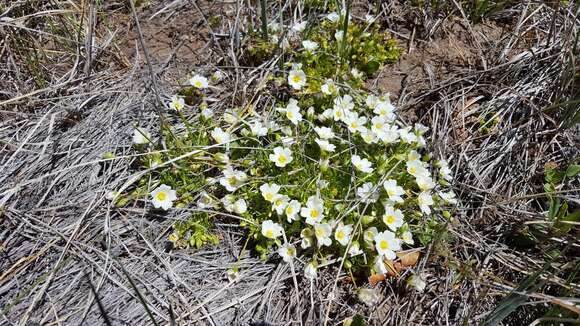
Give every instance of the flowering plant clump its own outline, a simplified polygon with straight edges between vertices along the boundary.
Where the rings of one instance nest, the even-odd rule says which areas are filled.
[[[367,32],[355,23],[349,25],[346,41],[349,45],[341,45],[345,36],[338,28],[346,17],[333,13],[319,27],[300,22],[290,27],[293,37],[304,39],[289,49],[293,60],[287,65],[288,70],[274,78],[271,87],[286,85],[284,96],[273,98],[274,105],[259,108],[229,109],[218,117],[204,102],[198,105],[182,101],[178,95],[168,100],[168,109],[181,117],[188,128],[184,137],[169,133],[165,135],[167,151],[162,154],[149,154],[144,161],[148,167],[181,157],[175,164],[167,164],[152,172],[153,187],[149,197],[154,206],[163,208],[195,206],[191,221],[176,223],[169,239],[177,245],[200,246],[204,243],[218,240],[208,232],[213,216],[224,216],[237,222],[247,233],[255,250],[265,258],[273,252],[289,263],[297,257],[305,258],[304,276],[315,279],[319,263],[343,259],[345,268],[386,274],[389,260],[397,259],[397,252],[415,245],[415,239],[427,243],[430,217],[456,203],[455,194],[448,188],[453,176],[446,160],[433,161],[425,149],[427,128],[419,124],[408,126],[398,119],[397,109],[386,93],[378,96],[360,88],[365,76],[375,72],[367,66],[381,65],[390,60],[389,55],[364,42],[376,40],[373,27]],[[208,79],[197,74],[189,80],[197,92],[212,92],[210,84],[220,82],[216,77]],[[151,148],[153,139],[147,131],[138,128],[135,134],[136,146],[141,149]],[[195,129],[182,113],[188,110],[197,113]],[[142,186],[135,193],[145,194]]]

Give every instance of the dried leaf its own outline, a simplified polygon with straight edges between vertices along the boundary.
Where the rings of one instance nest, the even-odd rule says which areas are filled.
[[[420,256],[420,252],[418,251],[412,251],[414,252],[402,253],[398,254],[401,264],[403,268],[415,266],[417,263]]]

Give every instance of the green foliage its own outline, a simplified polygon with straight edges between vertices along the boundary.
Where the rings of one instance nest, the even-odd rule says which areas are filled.
[[[580,210],[570,212],[568,202],[561,200],[556,191],[556,185],[563,184],[568,180],[576,177],[580,172],[580,165],[572,164],[565,169],[561,170],[548,164],[545,169],[545,180],[544,189],[546,193],[548,201],[548,212],[547,216],[550,221],[554,222],[554,229],[562,233],[566,233],[570,232],[574,224],[580,222]]]
[[[295,255],[297,241],[301,244],[301,254],[311,260],[305,273],[310,277],[317,266],[337,257],[347,257],[344,266],[351,271],[373,270],[384,273],[385,256],[397,260],[395,252],[414,243],[413,233],[424,245],[435,239],[446,240],[445,227],[434,218],[434,213],[450,219],[447,208],[456,203],[453,192],[448,187],[452,172],[444,161],[435,162],[425,151],[425,126],[407,126],[398,119],[387,95],[377,97],[362,88],[364,80],[385,65],[397,61],[401,53],[394,40],[372,23],[347,22],[347,9],[342,17],[326,19],[318,25],[308,26],[290,42],[284,40],[276,25],[268,26],[268,41],[255,34],[250,35],[245,58],[255,64],[268,60],[282,50],[288,71],[274,72],[261,86],[266,102],[251,103],[248,107],[227,109],[220,117],[203,114],[208,108],[204,95],[210,91],[201,81],[204,77],[196,76],[198,84],[181,88],[169,106],[185,128],[184,132],[164,131],[162,135],[164,146],[155,148],[151,139],[137,140],[136,148],[147,152],[140,156],[139,165],[155,169],[140,180],[139,185],[127,198],[137,199],[150,198],[154,206],[165,209],[197,206],[189,219],[175,223],[169,239],[178,247],[198,247],[217,243],[218,239],[211,231],[215,218],[219,215],[235,220],[246,234],[248,247],[265,260],[275,249],[286,260]],[[189,107],[202,113],[188,118],[184,113]]]
[[[210,229],[212,228],[213,224],[212,216],[208,213],[204,212],[195,212],[187,221],[179,221],[174,224],[174,232],[169,236],[169,240],[173,243],[175,247],[187,247],[200,248],[205,244],[210,244],[217,245],[219,242],[217,235],[211,233]]]

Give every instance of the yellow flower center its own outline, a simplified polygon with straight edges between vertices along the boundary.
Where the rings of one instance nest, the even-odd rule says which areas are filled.
[[[318,210],[314,209],[313,208],[310,212],[310,216],[313,218],[317,218],[319,215],[319,214]]]
[[[382,129],[383,128],[383,124],[379,123],[376,123],[375,126],[376,129]]]
[[[275,205],[278,206],[282,205],[283,202],[282,199],[278,199],[275,201]]]
[[[344,231],[340,230],[341,231],[337,231],[336,236],[337,239],[342,239],[346,236],[345,235]]]
[[[297,75],[296,75],[292,77],[293,82],[295,83],[299,83],[301,80],[301,76]]]
[[[280,155],[278,159],[279,163],[282,163],[283,164],[287,162],[287,159],[285,155]]]
[[[163,192],[158,192],[156,195],[156,199],[159,201],[165,201],[167,198],[167,193],[162,191]]]
[[[237,181],[235,177],[231,177],[227,179],[229,185],[234,186],[237,184]]]
[[[393,189],[389,189],[388,191],[387,189],[387,193],[389,196],[393,196],[395,195],[395,191]]]
[[[288,119],[292,119],[294,116],[293,112],[289,111],[287,111],[287,117]]]
[[[416,167],[410,167],[409,169],[409,173],[412,174],[416,173],[417,171]]]
[[[196,81],[194,82],[194,86],[198,87],[196,88],[201,88],[203,86],[201,82],[202,81]]]
[[[266,230],[265,235],[265,236],[269,238],[273,238],[274,234],[272,229],[268,229],[270,230]]]
[[[386,218],[387,225],[388,224],[393,224],[395,220],[395,216],[391,215],[388,215]]]
[[[324,230],[321,228],[316,228],[315,231],[316,236],[319,237],[323,237],[325,234]]]
[[[356,122],[352,122],[351,124],[351,128],[356,129],[358,128],[358,123]]]
[[[288,205],[290,206],[287,206],[286,210],[286,214],[288,215],[292,215],[293,214],[293,210],[292,206]]]
[[[386,240],[382,240],[380,243],[380,245],[379,245],[381,249],[385,250],[389,249],[389,245],[387,241]]]
[[[273,194],[271,193],[266,193],[264,196],[267,201],[272,201],[273,197]]]
[[[287,248],[287,252],[288,256],[294,256],[295,254],[295,250],[292,248]]]

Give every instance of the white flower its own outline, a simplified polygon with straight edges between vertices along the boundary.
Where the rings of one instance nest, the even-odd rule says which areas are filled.
[[[378,138],[377,137],[376,133],[368,129],[365,129],[365,130],[361,132],[361,136],[365,143],[369,144],[376,143]]]
[[[272,33],[269,37],[269,42],[274,45],[277,45],[279,42],[279,37],[277,35],[273,34]]]
[[[339,112],[338,114],[334,112],[334,120],[336,121],[344,119],[350,112],[350,111],[354,109],[355,104],[353,102],[353,98],[349,95],[347,94],[341,97],[340,96],[336,97],[333,101],[333,110]]]
[[[308,198],[306,205],[306,207],[302,207],[300,213],[301,216],[306,218],[306,223],[312,225],[316,224],[324,218],[324,205],[322,200],[318,196],[313,195]]]
[[[268,129],[259,121],[255,121],[251,124],[250,125],[250,129],[252,134],[257,137],[262,137],[267,135]]]
[[[330,20],[332,22],[338,22],[340,18],[340,17],[336,12],[333,12],[329,13],[326,17],[326,19]]]
[[[457,204],[457,201],[455,193],[451,190],[450,191],[446,193],[442,192],[439,193],[440,198],[446,203],[453,204]]]
[[[325,83],[321,86],[321,91],[326,95],[331,95],[336,91],[336,87],[332,79],[326,79]]]
[[[199,196],[197,203],[198,208],[202,209],[211,208],[215,207],[215,205],[212,198],[206,191],[202,191]]]
[[[269,202],[273,202],[279,191],[281,187],[278,185],[274,183],[270,184],[265,184],[260,185],[260,188],[259,188],[264,199]]]
[[[404,224],[404,218],[403,214],[400,209],[395,209],[391,206],[385,206],[385,212],[383,216],[383,222],[393,231],[395,231]]]
[[[272,209],[276,210],[277,215],[282,215],[285,210],[286,206],[287,206],[290,199],[288,196],[279,194],[277,195],[276,195],[272,203]]]
[[[374,22],[375,18],[373,15],[367,14],[365,16],[365,21],[370,24],[373,22]]]
[[[234,208],[235,196],[228,194],[221,199],[221,201],[223,205],[225,210],[229,212],[233,212],[234,210]]]
[[[389,144],[397,142],[399,138],[398,127],[395,125],[389,125],[391,126],[386,126],[383,130],[383,131],[379,138],[384,142],[384,143]]]
[[[218,82],[225,78],[227,75],[223,72],[219,70],[216,70],[212,75],[211,77],[212,81]]]
[[[408,173],[416,177],[423,176],[429,176],[429,172],[424,166],[422,162],[418,160],[414,160],[410,161],[406,161],[406,169]]]
[[[173,95],[169,104],[169,107],[174,110],[179,111],[184,108],[185,104],[184,98],[180,97],[181,96]]]
[[[336,229],[334,235],[335,238],[342,246],[346,246],[350,240],[350,237],[353,229],[352,225],[339,225]]]
[[[379,98],[372,94],[369,94],[365,100],[365,103],[369,108],[374,110],[376,107],[379,101]]]
[[[356,68],[352,68],[351,71],[351,75],[356,79],[362,79],[362,78],[364,75],[361,71]]]
[[[171,187],[164,184],[162,184],[151,192],[152,199],[152,203],[155,208],[162,208],[163,210],[167,210],[173,206],[173,201],[177,200],[176,192]]]
[[[201,116],[205,119],[209,119],[214,116],[214,112],[213,110],[208,108],[204,108],[201,112]]]
[[[410,231],[406,231],[401,234],[401,240],[405,243],[411,245],[415,244],[414,243],[413,237],[411,232]]]
[[[292,162],[293,159],[291,150],[287,148],[279,147],[277,147],[273,149],[274,153],[269,155],[269,160],[273,162],[274,162],[277,167],[284,167],[288,164]]]
[[[375,133],[376,133],[379,138],[381,138],[385,130],[386,124],[386,122],[384,118],[380,116],[376,116],[371,119],[371,130]]]
[[[376,249],[380,256],[383,256],[388,259],[392,260],[396,258],[395,250],[396,251],[400,250],[400,244],[399,240],[395,238],[395,234],[389,231],[385,231],[378,233],[375,237],[375,245]]]
[[[332,117],[333,119],[333,109],[327,109],[322,113],[318,115],[318,120],[322,122],[324,122],[330,120]]]
[[[347,126],[350,132],[354,133],[358,131],[361,131],[365,129],[364,125],[367,121],[367,118],[363,116],[359,117],[357,113],[356,112],[352,112],[346,116],[344,120],[344,122]]]
[[[362,254],[363,252],[360,248],[360,246],[358,242],[357,241],[353,241],[351,244],[351,245],[348,252],[350,256],[356,256]]]
[[[292,260],[296,255],[296,248],[292,245],[288,244],[284,244],[283,246],[278,249],[278,253],[282,258],[285,262],[291,262]]]
[[[224,131],[220,128],[216,127],[212,130],[211,135],[214,140],[215,140],[217,144],[221,144],[230,142],[231,138],[231,136],[229,133]]]
[[[368,183],[364,183],[361,187],[357,188],[356,192],[358,197],[360,197],[362,203],[373,203],[377,201],[379,197],[379,193],[378,192],[374,190],[374,185],[370,182],[366,182]]]
[[[312,281],[313,280],[317,278],[317,269],[313,262],[307,264],[304,270],[304,273],[305,277]]]
[[[390,102],[384,101],[378,101],[376,106],[373,110],[373,112],[384,119],[388,122],[392,122],[396,119],[396,115],[394,113],[395,108]]]
[[[304,22],[297,22],[293,25],[292,30],[295,32],[299,32],[297,33],[304,31],[304,30],[306,27],[307,21],[302,21]]]
[[[320,139],[316,139],[315,141],[319,146],[322,151],[329,152],[334,152],[336,147],[335,145],[330,143],[329,141]]]
[[[331,128],[325,127],[314,127],[315,132],[316,132],[321,139],[325,139],[327,140],[333,138],[335,135]]]
[[[332,233],[332,228],[329,224],[325,223],[321,223],[323,224],[315,224],[314,227],[314,233],[316,237],[318,246],[320,247],[323,246],[329,246],[333,243],[330,237]]]
[[[234,203],[233,207],[233,211],[238,214],[242,214],[246,212],[247,210],[247,204],[245,200],[243,199],[239,199]]]
[[[420,123],[415,123],[414,126],[414,128],[417,133],[417,134],[422,135],[426,133],[429,129],[430,128]]]
[[[219,183],[226,188],[226,191],[233,192],[239,188],[247,179],[247,174],[242,171],[235,170],[229,165],[223,172],[224,176],[220,178]]]
[[[375,257],[374,265],[374,269],[377,273],[378,274],[383,275],[388,273],[389,271],[384,263],[384,259],[382,255],[378,255],[380,256]]]
[[[363,232],[363,237],[364,241],[368,243],[372,243],[378,233],[378,229],[375,227],[370,227]]]
[[[225,121],[229,124],[233,125],[237,123],[237,122],[241,120],[241,118],[238,113],[233,109],[226,109],[223,115],[224,121]]]
[[[402,141],[406,143],[412,143],[417,141],[418,139],[414,132],[411,131],[411,127],[405,127],[407,128],[399,129],[399,135]]]
[[[435,184],[431,178],[432,177],[421,175],[420,175],[416,177],[416,182],[421,191],[425,191],[433,189],[435,186]]]
[[[146,130],[142,128],[137,127],[134,131],[133,136],[133,143],[138,144],[145,144],[149,143],[152,139],[150,133]]]
[[[287,205],[284,211],[286,215],[288,223],[290,223],[293,221],[298,219],[298,214],[300,213],[301,205],[299,201],[295,200],[291,200]]]
[[[288,104],[287,104],[286,108],[278,108],[277,111],[285,113],[286,117],[287,118],[295,125],[297,125],[302,119],[302,114],[300,113],[300,109],[298,105],[298,101],[294,99],[290,99]]]
[[[410,286],[414,288],[419,292],[423,292],[426,286],[426,282],[418,275],[417,274],[413,274],[408,278],[407,283]]]
[[[419,162],[421,157],[420,155],[416,150],[411,150],[407,155],[407,160],[410,161],[419,160]]]
[[[197,74],[193,76],[189,81],[192,86],[199,89],[203,89],[209,87],[209,84],[207,78],[203,76]]]
[[[430,206],[433,205],[433,200],[431,195],[427,192],[423,192],[421,193],[420,193],[417,199],[418,204],[422,212],[426,214],[430,214],[431,212]]]
[[[307,109],[306,116],[309,120],[310,120],[314,119],[316,114],[315,108],[312,106],[311,106]]]
[[[292,70],[289,72],[288,81],[289,85],[293,88],[297,90],[299,90],[306,85],[306,77],[305,73],[301,70]]]
[[[271,239],[275,239],[280,236],[281,236],[283,230],[281,225],[277,223],[275,223],[271,220],[266,220],[262,222],[262,227],[261,232],[264,237]]]
[[[404,201],[401,196],[405,193],[403,188],[397,185],[397,181],[392,179],[387,179],[383,184],[383,186],[388,196],[391,201],[401,203]]]
[[[315,51],[319,47],[318,43],[317,43],[313,41],[308,40],[304,40],[303,42],[302,40],[302,46],[308,51]]]
[[[374,169],[370,166],[372,166],[372,163],[365,158],[361,158],[361,157],[357,155],[353,155],[351,158],[351,161],[355,168],[360,171],[366,173],[371,173]]]
[[[344,37],[344,31],[340,30],[337,30],[334,35],[335,39],[340,42]]]
[[[452,181],[453,180],[452,171],[449,167],[447,161],[445,160],[440,160],[439,162],[438,160],[439,171],[439,175],[444,179],[448,181]]]

